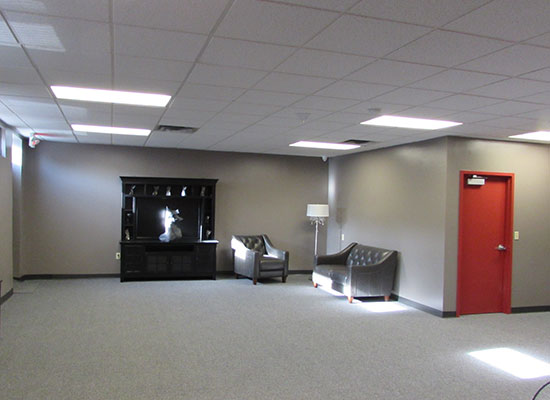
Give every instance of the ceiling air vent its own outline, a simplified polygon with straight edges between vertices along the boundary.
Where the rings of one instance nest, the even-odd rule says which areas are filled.
[[[199,128],[183,126],[169,125],[158,125],[156,129],[156,130],[164,132],[170,132],[186,134],[192,134],[198,130]]]
[[[367,140],[351,139],[349,139],[340,143],[344,144],[348,144],[363,145],[368,144],[366,143],[371,143],[371,141]]]

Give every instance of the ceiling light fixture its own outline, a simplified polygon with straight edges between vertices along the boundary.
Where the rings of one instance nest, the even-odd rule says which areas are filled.
[[[148,129],[128,128],[123,127],[101,126],[89,125],[75,124],[70,125],[74,131],[81,132],[101,133],[106,134],[131,135],[144,136],[148,136],[152,130]]]
[[[383,116],[376,117],[372,119],[361,122],[361,124],[366,125],[393,127],[415,129],[433,130],[462,125],[462,123],[452,121],[436,120],[416,118],[387,115],[381,115]]]
[[[509,138],[516,139],[521,139],[532,140],[537,141],[550,142],[550,131],[536,131],[538,132],[533,132],[515,135],[509,136]]]
[[[335,143],[319,142],[303,141],[299,141],[288,145],[294,147],[314,148],[319,149],[343,150],[348,150],[355,149],[361,147],[358,145],[347,144]]]
[[[142,106],[165,107],[172,97],[170,95],[134,92],[86,88],[60,86],[50,86],[57,99],[61,99],[110,103],[124,104]]]

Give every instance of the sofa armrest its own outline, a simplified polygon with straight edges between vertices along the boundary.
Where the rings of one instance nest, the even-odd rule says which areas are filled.
[[[328,264],[346,264],[347,257],[352,249],[357,243],[353,242],[344,249],[337,253],[332,254],[328,255],[320,255],[316,256],[315,261],[315,265]]]
[[[267,255],[283,260],[288,260],[289,254],[289,253],[290,252],[275,248],[268,237],[266,235],[262,235],[263,237],[266,249]]]
[[[397,263],[397,251],[391,251],[382,259],[377,263],[369,265],[364,265],[348,266],[352,293],[356,294],[359,292],[371,295],[390,295],[393,287],[394,280]]]
[[[231,241],[231,247],[233,251],[234,265],[235,272],[243,275],[250,276],[257,276],[259,271],[259,266],[262,255],[260,252],[248,249],[241,241],[234,237],[233,237]]]

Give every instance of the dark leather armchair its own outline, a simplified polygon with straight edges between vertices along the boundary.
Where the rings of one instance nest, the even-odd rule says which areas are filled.
[[[354,297],[379,296],[384,296],[385,300],[389,300],[393,286],[397,262],[397,251],[379,248],[353,243],[340,252],[329,255],[321,255],[316,258],[312,279],[315,288],[319,285],[326,286],[346,295],[351,304]]]
[[[275,248],[267,236],[264,234],[260,235],[232,235],[231,246],[233,252],[234,270],[236,277],[245,276],[253,280],[253,284],[257,283],[258,279],[269,277],[281,277],[284,283],[288,275],[289,252]]]

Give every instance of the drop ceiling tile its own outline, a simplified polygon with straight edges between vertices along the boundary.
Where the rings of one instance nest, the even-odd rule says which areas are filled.
[[[70,129],[68,125],[63,118],[51,118],[40,116],[36,117],[27,115],[22,117],[24,121],[33,131],[52,130],[65,130]]]
[[[550,82],[550,68],[543,68],[543,69],[526,74],[520,76],[521,78],[537,80],[548,82]]]
[[[165,112],[165,107],[159,107],[139,106],[119,104],[112,104],[112,110],[114,114],[118,113],[130,115],[144,115],[157,118],[157,119]]]
[[[282,72],[309,75],[332,78],[342,78],[347,75],[375,60],[374,58],[358,56],[308,49],[300,49],[290,57],[275,70]]]
[[[491,119],[480,123],[480,125],[484,125],[494,127],[513,129],[529,130],[536,127],[536,122],[531,119],[514,117],[501,117],[499,118]]]
[[[259,81],[266,75],[266,72],[248,69],[222,66],[217,66],[201,64],[197,64],[189,77],[187,82],[190,83],[223,86],[239,88],[250,88]]]
[[[130,146],[142,146],[146,143],[147,137],[142,136],[124,135],[112,135],[111,139],[113,145]]]
[[[146,57],[160,58],[164,59],[194,62],[200,51],[207,40],[207,36],[196,34],[171,31],[156,30],[147,28],[135,27],[119,25],[114,25],[114,45],[115,53],[124,55]]]
[[[280,44],[298,46],[302,45],[334,20],[339,14],[331,12],[260,1],[248,0],[236,0],[216,31],[216,36]]]
[[[545,33],[545,34],[538,36],[526,41],[525,43],[530,44],[542,46],[546,47],[550,47],[550,33]]]
[[[546,92],[539,93],[534,95],[525,96],[518,99],[519,100],[527,102],[537,103],[546,105],[550,105],[550,92],[546,90]]]
[[[113,126],[134,128],[147,129],[153,129],[157,126],[158,118],[153,116],[147,115],[125,114],[113,112]]]
[[[482,7],[464,16],[445,26],[448,29],[490,37],[498,38],[513,41],[520,41],[525,40],[548,31],[548,15],[550,15],[550,3],[546,0],[531,0],[527,3],[514,0],[494,0]]]
[[[76,143],[76,139],[71,130],[62,130],[42,129],[39,133],[39,137],[41,141],[55,142],[72,143]]]
[[[248,90],[241,96],[235,101],[238,102],[273,105],[282,106],[286,106],[291,104],[303,98],[303,95],[257,90]]]
[[[79,143],[88,144],[102,144],[111,145],[111,135],[95,133],[75,132],[75,134]]]
[[[114,58],[114,68],[115,78],[126,75],[138,78],[158,80],[175,81],[183,81],[189,72],[193,64],[189,62],[178,61],[144,57],[135,57],[116,54]]]
[[[33,67],[22,48],[18,46],[14,46],[0,45],[0,66],[14,68],[33,68]]]
[[[393,20],[398,21],[435,27],[439,27],[454,20],[475,9],[487,2],[486,0],[418,0],[414,1],[388,0],[381,1],[377,0],[364,0],[350,10],[350,12],[366,16]]]
[[[458,33],[443,31],[434,31],[390,54],[388,58],[397,60],[427,64],[447,67],[451,67],[491,53],[509,45],[510,44],[506,42]]]
[[[323,121],[338,122],[350,125],[357,125],[369,118],[366,114],[362,113],[352,113],[345,111],[339,111],[341,112],[336,112],[321,118],[317,121]]]
[[[68,109],[67,107],[62,107],[64,113],[69,123],[74,124],[96,125],[103,126],[112,126],[112,121],[111,114],[109,111],[108,113],[95,111],[85,110],[78,110],[75,108]]]
[[[313,131],[326,132],[330,132],[335,131],[341,129],[350,125],[351,124],[338,122],[322,120],[314,120],[316,121],[307,122],[302,125],[302,128],[308,130]]]
[[[391,104],[379,102],[374,100],[372,101],[367,101],[360,103],[345,110],[347,112],[361,114],[365,115],[365,120],[367,116],[385,114],[392,114],[396,112],[404,110],[411,106],[405,105]]]
[[[506,79],[506,77],[500,75],[488,74],[467,71],[457,70],[447,70],[445,71],[409,85],[410,87],[434,90],[440,90],[458,93],[470,90],[495,82]]]
[[[153,131],[147,139],[146,144],[147,148],[148,147],[176,148],[178,144],[182,142],[185,137],[182,133],[174,132]]]
[[[415,39],[429,32],[428,28],[388,21],[377,20],[369,18],[348,15],[344,15],[309,42],[307,43],[306,47],[324,50],[349,53],[366,56],[381,57],[397,49]]]
[[[223,129],[232,129],[239,130],[244,128],[252,124],[257,122],[263,118],[262,116],[252,115],[239,114],[224,112],[219,112],[215,117],[208,121],[207,125]]]
[[[365,101],[383,93],[386,93],[395,89],[393,86],[368,83],[362,83],[342,80],[334,83],[322,90],[316,93],[316,95],[323,96],[359,100]]]
[[[497,73],[506,75],[515,76],[533,71],[550,66],[550,49],[526,45],[516,45],[461,65],[460,68],[491,73]]]
[[[295,48],[283,46],[231,39],[213,38],[201,56],[200,61],[203,63],[266,70],[271,70],[277,66],[294,52]]]
[[[528,118],[534,121],[538,129],[550,130],[550,108],[546,108],[544,109],[518,114],[517,117]]]
[[[409,88],[401,88],[379,96],[373,100],[392,104],[417,105],[422,105],[441,98],[449,96],[449,93],[429,90]]]
[[[26,68],[14,68],[4,67],[0,66],[0,82],[6,83],[17,84],[33,84],[37,85],[42,84],[40,77],[34,69]]]
[[[19,45],[17,41],[11,32],[8,26],[5,22],[4,19],[0,19],[0,45],[5,46],[19,46]]]
[[[394,113],[394,115],[398,115],[417,118],[442,119],[447,120],[446,116],[453,113],[453,111],[442,109],[426,107],[412,107],[405,110]],[[455,121],[458,122],[463,122],[461,121]]]
[[[529,112],[539,110],[545,108],[545,106],[541,104],[535,104],[526,102],[512,101],[508,101],[500,103],[483,107],[476,108],[476,112],[506,116]]]
[[[236,88],[216,86],[186,83],[182,88],[176,97],[219,100],[231,101],[236,99],[244,93],[246,89],[240,88]]]
[[[345,11],[350,7],[358,1],[356,0],[340,0],[336,1],[332,0],[284,0],[280,3],[285,3],[305,6],[330,10],[339,11]]]
[[[284,92],[298,94],[311,94],[335,81],[330,79],[317,77],[305,76],[274,72],[270,74],[256,85],[255,89]]]
[[[216,115],[216,112],[196,111],[192,110],[176,109],[169,109],[163,116],[160,124],[180,126],[200,127],[204,125],[205,123]]]
[[[40,71],[45,81],[48,86],[57,85],[91,88],[112,89],[111,81],[112,83],[111,74],[100,74],[86,73],[78,71],[66,71],[54,69],[44,69]]]
[[[506,99],[515,99],[530,95],[536,94],[545,91],[550,90],[550,83],[545,83],[541,82],[515,78],[511,78],[503,81],[498,82],[479,88],[470,91],[467,93]]]
[[[345,80],[354,80],[366,82],[392,85],[397,86],[406,85],[445,70],[443,68],[403,62],[387,60],[378,60],[352,74],[347,76]]]
[[[26,48],[33,49],[39,49],[56,52],[74,52],[88,54],[93,54],[110,53],[111,47],[110,29],[108,24],[99,22],[64,18],[39,16],[37,15],[8,12],[4,14],[14,30],[19,40]]]
[[[309,96],[295,103],[294,106],[303,108],[308,109],[312,109],[336,112],[352,106],[359,103],[359,100],[344,99],[338,98],[327,97],[317,96]]]
[[[287,118],[291,119],[295,119],[302,122],[307,122],[326,116],[330,114],[330,112],[324,111],[307,109],[292,106],[285,108],[272,115],[274,117]]]
[[[174,30],[207,34],[210,32],[228,4],[228,0],[210,0],[206,1],[196,0],[156,0],[152,2],[146,1],[122,0],[113,0],[113,21],[117,23],[161,29]]]
[[[242,103],[232,102],[224,111],[224,112],[240,114],[252,115],[265,116],[269,115],[280,110],[281,106],[274,105],[254,104],[246,103]]]
[[[262,125],[275,126],[277,127],[291,129],[300,126],[303,122],[296,118],[284,118],[273,116],[268,117],[261,120]]]
[[[53,16],[79,18],[107,22],[109,21],[109,0],[96,0],[92,1],[86,0],[73,0],[69,1],[63,0],[0,0],[0,8],[11,11],[27,12],[28,13]]]
[[[53,69],[61,71],[66,71],[80,73],[100,74],[109,75],[112,73],[111,55],[108,53],[86,54],[74,51],[70,52],[54,52],[38,49],[39,50],[29,49],[28,51],[31,58],[39,70],[49,70]]]
[[[185,110],[198,111],[217,112],[222,110],[227,107],[231,103],[228,101],[217,100],[207,99],[195,99],[179,97],[176,97],[170,107],[170,110]]]
[[[0,95],[11,96],[39,97],[50,98],[50,95],[47,89],[44,85],[10,84],[0,82]]]
[[[495,115],[490,114],[486,114],[469,111],[465,112],[462,112],[450,114],[446,117],[450,120],[460,122],[464,124],[484,121],[495,118]]]
[[[482,107],[498,103],[502,103],[502,100],[484,97],[477,96],[465,95],[459,94],[461,95],[455,95],[445,98],[434,101],[428,104],[430,107],[447,109],[452,110],[459,111],[476,110]]]

